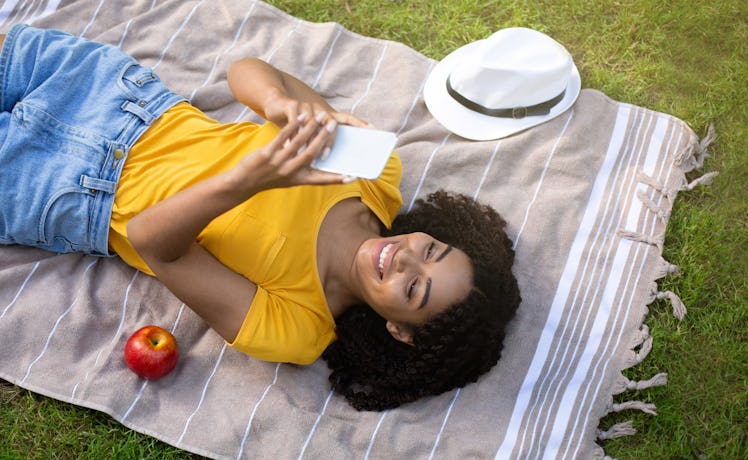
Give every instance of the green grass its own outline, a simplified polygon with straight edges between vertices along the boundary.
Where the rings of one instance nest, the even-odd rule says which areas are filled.
[[[739,0],[689,1],[621,0],[607,1],[375,0],[277,0],[269,2],[296,16],[315,22],[335,21],[360,34],[400,41],[431,57],[441,58],[456,47],[508,26],[527,26],[546,32],[568,47],[579,67],[585,87],[599,89],[615,99],[682,117],[702,137],[712,122],[719,133],[703,171],[721,171],[713,185],[679,195],[666,235],[665,258],[681,268],[681,274],[662,281],[662,287],[678,294],[690,310],[682,323],[672,318],[668,302],[656,301],[647,320],[655,345],[645,362],[627,372],[630,378],[646,379],[661,371],[669,373],[669,385],[622,396],[657,404],[658,417],[630,411],[602,419],[603,428],[631,419],[639,434],[605,442],[606,454],[622,459],[748,459],[748,288],[748,154],[748,3]],[[62,403],[5,384],[0,386],[0,458],[192,458],[188,454],[127,429],[103,414]]]
[[[127,429],[105,414],[47,398],[4,383],[0,387],[0,459],[37,459],[41,460],[56,459],[146,459],[159,460],[193,458],[197,457],[155,439]]]

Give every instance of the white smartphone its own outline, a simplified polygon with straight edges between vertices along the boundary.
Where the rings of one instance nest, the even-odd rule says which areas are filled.
[[[391,132],[367,128],[354,127],[346,125],[338,125],[335,141],[329,155],[326,159],[317,158],[311,165],[314,169],[367,179],[376,179],[381,173],[394,149],[397,139],[396,135]]]

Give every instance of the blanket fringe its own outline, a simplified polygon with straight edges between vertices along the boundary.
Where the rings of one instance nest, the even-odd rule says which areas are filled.
[[[665,195],[667,195],[666,191],[667,191],[666,187],[659,181],[652,176],[648,175],[642,169],[638,169],[636,177],[637,181],[646,185],[652,188]]]
[[[620,403],[614,403],[609,407],[608,414],[615,412],[620,412],[626,410],[639,410],[645,413],[657,416],[656,407],[653,403],[646,403],[642,401],[633,400],[631,401],[627,401]]]
[[[700,168],[702,167],[705,159],[709,157],[708,148],[711,143],[717,138],[716,131],[713,124],[710,124],[706,135],[700,142],[696,143],[685,149],[676,156],[674,160],[676,165],[687,171]]]
[[[670,215],[670,211],[663,206],[659,205],[644,192],[640,190],[637,192],[637,196],[642,203],[652,212],[664,223],[669,219]]]
[[[619,394],[628,391],[633,391],[642,390],[654,387],[663,386],[667,384],[667,373],[660,373],[647,380],[638,381],[630,380],[626,377],[622,375],[619,375],[618,379],[615,383],[613,389],[613,394]]]
[[[655,279],[659,279],[671,275],[675,275],[680,273],[679,267],[666,261],[665,259],[661,258],[658,266],[655,272]]]
[[[650,291],[650,298],[648,303],[652,302],[656,299],[669,299],[673,308],[673,314],[677,319],[682,320],[686,314],[687,310],[681,299],[673,291],[659,291],[656,283],[653,282]],[[664,241],[664,234],[662,233],[650,236],[639,232],[624,230],[618,230],[618,236],[635,242],[639,242],[655,246],[661,251]],[[678,267],[667,262],[661,259],[654,279],[658,279],[668,274],[679,273]]]
[[[640,232],[624,230],[618,230],[617,235],[622,238],[628,239],[635,242],[639,242],[655,246],[661,250],[664,242],[664,234],[662,233],[650,236]]]
[[[709,157],[708,148],[716,138],[714,126],[710,125],[705,136],[699,141],[693,136],[687,147],[680,150],[673,161],[682,173],[665,183],[641,169],[636,172],[636,179],[640,186],[635,194],[645,209],[657,216],[663,228],[671,216],[672,206],[677,194],[682,191],[690,191],[702,185],[711,185],[718,172],[709,172],[689,182],[685,176],[688,172],[703,167],[705,159]],[[654,277],[649,287],[649,297],[644,308],[644,317],[647,313],[649,304],[658,299],[667,299],[671,303],[674,317],[681,321],[687,312],[684,303],[674,292],[660,289],[656,280],[680,273],[679,267],[668,262],[661,256],[664,242],[664,233],[649,235],[641,232],[619,229],[616,234],[621,238],[657,247],[660,255],[653,270]],[[646,380],[631,380],[619,371],[615,378],[607,409],[606,415],[627,410],[638,410],[651,415],[657,415],[656,405],[638,400],[631,400],[618,403],[613,402],[613,395],[619,395],[628,391],[637,391],[667,385],[668,373],[659,373]],[[641,363],[648,355],[652,349],[652,339],[647,325],[640,321],[640,328],[633,332],[622,362],[621,370],[630,368]],[[632,421],[625,421],[614,425],[606,430],[597,429],[597,441],[603,441],[633,435],[637,432]],[[605,460],[612,460],[601,448],[593,457]]]
[[[597,439],[602,441],[605,440],[618,438],[626,436],[630,436],[636,434],[636,430],[633,426],[633,421],[626,421],[614,425],[607,430],[597,430]]]
[[[705,174],[692,181],[686,185],[684,185],[681,190],[686,191],[690,191],[698,186],[705,185],[711,185],[714,179],[719,173],[718,171],[714,171]]]
[[[629,349],[633,349],[642,346],[646,340],[651,340],[651,337],[649,333],[649,328],[646,324],[642,323],[639,329],[632,334],[631,343],[630,341]]]
[[[679,320],[683,320],[687,311],[684,304],[677,294],[673,292],[668,290],[669,291],[656,291],[653,298],[660,299],[668,299],[671,303],[673,311],[673,316]]]
[[[650,352],[652,348],[652,339],[649,335],[639,346],[639,351],[630,350],[624,359],[624,363],[623,364],[624,368],[629,368],[634,366],[642,362]]]
[[[648,304],[658,300],[666,299],[670,301],[673,311],[673,316],[679,320],[682,320],[687,312],[685,305],[678,295],[671,291],[660,291],[655,281],[650,284],[650,292],[648,302]]]
[[[652,348],[652,339],[649,333],[649,329],[647,325],[642,323],[640,327],[637,331],[633,332],[628,348],[625,352],[623,358],[623,363],[622,368],[627,369],[640,363],[648,355]],[[617,394],[625,390],[625,387],[619,391],[614,391],[613,394]],[[618,379],[624,378],[621,374]]]
[[[655,178],[647,174],[641,169],[637,171],[637,181],[648,186],[663,196],[667,200],[659,204],[643,190],[638,190],[636,194],[638,198],[646,208],[652,212],[665,224],[671,215],[670,209],[677,193],[681,191],[690,191],[699,186],[704,186],[711,185],[715,177],[719,175],[719,172],[715,171],[707,173],[689,182],[682,178],[682,183],[675,189],[669,189],[663,184]]]
[[[672,189],[667,188],[665,185],[653,177],[645,173],[643,170],[639,169],[637,172],[637,181],[650,187],[661,194],[671,203],[673,202],[677,194],[680,190],[680,188]]]

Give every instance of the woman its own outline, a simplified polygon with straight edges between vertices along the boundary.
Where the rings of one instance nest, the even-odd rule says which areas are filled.
[[[4,39],[0,56],[0,189],[8,198],[0,210],[0,243],[31,245],[59,252],[80,251],[96,255],[119,255],[126,263],[158,278],[232,346],[258,359],[308,364],[326,351],[333,386],[358,409],[383,409],[472,382],[497,362],[505,327],[520,300],[511,268],[513,254],[499,214],[464,197],[437,192],[393,225],[408,231],[381,235],[392,224],[402,202],[397,189],[402,169],[398,158],[393,154],[379,179],[367,182],[313,170],[310,162],[330,151],[337,124],[367,125],[353,115],[337,112],[307,85],[261,61],[249,58],[234,63],[228,71],[228,85],[237,99],[271,122],[222,124],[212,120],[162,85],[156,75],[114,47],[84,40],[60,32],[15,26]]]

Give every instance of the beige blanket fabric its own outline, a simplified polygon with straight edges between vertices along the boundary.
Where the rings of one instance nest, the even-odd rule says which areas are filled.
[[[256,361],[225,346],[221,339],[155,280],[131,269],[119,260],[56,254],[20,247],[0,247],[0,377],[35,392],[106,412],[127,426],[192,452],[216,458],[445,458],[587,458],[604,456],[595,440],[632,433],[629,423],[599,432],[598,421],[608,412],[633,408],[654,412],[653,406],[636,402],[613,404],[612,394],[666,383],[662,373],[645,382],[629,382],[619,371],[642,361],[652,344],[643,320],[652,299],[669,297],[678,316],[684,307],[673,293],[658,291],[655,280],[676,269],[661,258],[662,237],[675,194],[687,186],[683,173],[699,166],[705,153],[690,128],[674,117],[615,101],[587,88],[569,111],[548,123],[497,142],[469,142],[448,133],[429,115],[420,92],[434,61],[401,44],[359,36],[333,23],[315,24],[299,20],[257,0],[53,1],[4,3],[1,33],[17,22],[28,22],[117,45],[154,69],[168,85],[220,121],[257,120],[257,116],[232,99],[226,83],[226,67],[237,58],[256,55],[301,78],[321,92],[339,110],[350,111],[381,128],[397,132],[405,173],[402,185],[405,206],[439,187],[456,190],[491,204],[505,216],[517,255],[516,271],[523,299],[499,365],[473,385],[386,412],[356,412],[330,391],[324,361],[305,367]],[[173,331],[183,354],[176,370],[161,381],[147,382],[127,370],[122,357],[124,342],[135,329],[153,322]]]

